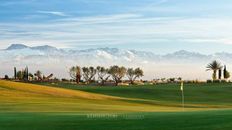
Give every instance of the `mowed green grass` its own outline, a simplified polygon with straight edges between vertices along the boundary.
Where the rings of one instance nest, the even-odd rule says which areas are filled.
[[[123,87],[102,87],[80,86],[68,84],[48,84],[38,85],[19,83],[4,81],[0,81],[0,129],[3,130],[13,129],[22,130],[28,129],[55,130],[59,129],[64,130],[76,129],[81,130],[149,130],[153,129],[172,130],[184,130],[205,129],[216,130],[220,129],[227,130],[232,129],[232,86],[230,83],[222,84],[185,84],[185,90],[186,108],[183,110],[181,106],[181,94],[179,84],[170,84],[143,86]]]
[[[143,113],[125,114],[111,115],[113,116],[106,115],[102,117],[96,117],[94,118],[88,115],[79,115],[75,113],[64,114],[60,113],[56,114],[36,113],[0,113],[0,129],[3,130],[232,130],[232,111],[221,111],[217,110],[219,111],[189,112],[153,113]]]
[[[66,88],[75,90],[79,90],[89,92],[108,95],[129,98],[135,98],[149,100],[156,102],[158,102],[164,105],[173,104],[177,104],[181,105],[181,97],[180,84],[162,84],[152,85],[132,86],[128,87],[124,86],[112,87],[87,86],[89,87],[83,86],[79,86],[72,84],[66,84],[62,83],[56,84],[48,84],[44,83],[44,85],[47,85],[55,87]],[[202,105],[202,107],[207,106],[222,107],[227,108],[227,107],[231,108],[232,104],[232,83],[203,83],[201,84],[184,84],[185,103],[191,105]]]
[[[0,81],[0,105],[1,103],[0,111],[7,112],[67,112],[72,112],[81,113],[86,112],[97,113],[101,112],[105,113],[106,112],[110,113],[137,112],[165,111],[177,111],[181,109],[180,107],[176,106],[171,106],[167,107],[164,105],[155,105],[147,103],[138,99],[133,99],[111,96],[100,94],[91,93],[78,90],[73,90],[61,88],[48,87],[46,86],[29,84],[23,83],[19,83],[7,81]]]

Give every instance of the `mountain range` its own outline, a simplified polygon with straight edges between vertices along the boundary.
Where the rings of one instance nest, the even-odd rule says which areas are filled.
[[[3,66],[0,70],[0,74],[7,73],[11,73],[12,67],[16,66],[17,67],[21,68],[25,66],[29,66],[34,71],[37,69],[41,69],[48,73],[52,72],[57,73],[57,77],[68,77],[68,68],[74,65],[87,66],[95,66],[100,65],[104,66],[119,65],[123,65],[127,67],[139,67],[143,68],[145,72],[147,72],[146,78],[151,79],[157,77],[165,77],[178,76],[185,77],[189,79],[203,79],[210,78],[208,73],[205,72],[205,66],[210,62],[215,59],[220,61],[224,64],[228,64],[232,63],[232,53],[228,53],[224,52],[207,55],[196,52],[190,52],[185,50],[181,50],[176,52],[162,55],[151,52],[133,50],[129,50],[114,48],[101,48],[80,50],[74,49],[58,49],[58,48],[46,45],[44,46],[40,46],[30,47],[23,44],[11,44],[8,48],[0,50],[0,62]],[[188,70],[190,69],[195,69],[195,72]]]

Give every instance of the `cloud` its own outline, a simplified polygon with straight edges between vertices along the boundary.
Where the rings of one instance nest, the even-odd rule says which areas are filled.
[[[175,45],[175,42],[179,42],[186,43],[186,47],[191,44],[205,43],[230,44],[232,32],[232,19],[223,17],[219,18],[210,17],[202,18],[176,17],[146,17],[139,14],[117,14],[115,15],[107,15],[103,16],[81,17],[63,18],[59,20],[56,20],[43,23],[0,23],[0,32],[2,35],[0,36],[1,44],[22,43],[27,43],[35,45],[39,45],[40,43],[47,44],[59,47],[69,47],[86,45],[97,46],[110,46],[112,47],[116,45],[121,46],[129,44],[134,48],[133,44],[147,45],[148,44],[155,46],[167,43]]]
[[[21,5],[30,4],[34,2],[37,2],[37,0],[7,0],[5,1],[1,1],[0,6],[8,6]]]
[[[63,12],[53,11],[37,11],[37,13],[44,14],[53,15],[57,16],[61,16],[66,17],[64,16],[69,16],[69,15]]]
[[[61,23],[63,22],[68,23],[66,22],[70,23],[73,22],[77,23],[92,24],[112,23],[123,22],[124,20],[128,20],[142,17],[142,15],[129,13],[125,13],[127,14],[121,14],[105,15],[92,16],[86,17],[76,17],[66,18],[55,20],[53,21],[56,22]]]

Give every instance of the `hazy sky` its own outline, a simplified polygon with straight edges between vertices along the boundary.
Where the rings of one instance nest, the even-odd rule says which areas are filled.
[[[13,43],[23,43],[30,46],[45,44],[63,48],[73,48],[80,49],[102,47],[115,47],[128,49],[147,50],[157,53],[166,53],[184,49],[191,51],[197,51],[203,53],[210,53],[222,51],[232,52],[232,1],[230,0],[0,0],[0,48],[4,48]]]

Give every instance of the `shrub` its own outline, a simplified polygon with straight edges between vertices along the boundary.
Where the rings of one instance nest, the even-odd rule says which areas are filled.
[[[7,75],[5,75],[4,79],[7,80],[9,80],[9,76]]]
[[[61,78],[62,82],[69,82],[69,80],[68,79],[62,78],[62,80]]]
[[[214,81],[211,80],[207,80],[207,83],[212,83]]]
[[[221,80],[221,83],[227,83],[227,81],[225,80]]]
[[[213,83],[220,83],[222,81],[218,80],[213,80]]]
[[[190,80],[188,80],[183,82],[187,83],[194,83],[194,81]]]

